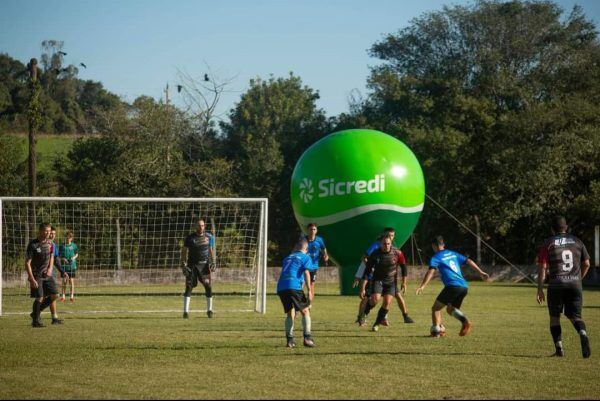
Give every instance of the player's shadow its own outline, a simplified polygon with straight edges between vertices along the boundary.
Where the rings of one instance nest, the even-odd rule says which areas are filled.
[[[505,357],[531,359],[542,359],[547,358],[547,356],[541,355],[528,355],[493,353],[471,352],[463,352],[415,351],[386,351],[382,352],[374,351],[357,351],[353,352],[349,351],[329,352],[317,352],[307,354],[295,354],[298,356],[302,356],[309,355],[313,358],[321,357],[340,356],[421,356],[439,356],[484,357],[488,356],[493,357]],[[269,357],[289,356],[289,354],[284,355],[280,354],[274,355],[262,355]]]
[[[92,349],[104,351],[116,351],[120,350],[129,351],[176,351],[203,350],[226,349],[247,349],[247,350],[264,348],[264,345],[235,345],[218,344],[214,345],[150,345],[128,346],[117,346],[95,347]]]

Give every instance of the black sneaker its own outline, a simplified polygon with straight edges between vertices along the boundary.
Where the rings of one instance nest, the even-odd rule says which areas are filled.
[[[41,328],[46,326],[42,323],[43,322],[38,321],[33,321],[32,323],[32,327],[37,328]]]
[[[209,310],[208,309],[207,314],[208,318],[212,318],[213,314],[213,311]]]
[[[304,337],[303,344],[306,347],[315,347],[315,345],[314,340],[310,337]]]
[[[556,349],[555,353],[550,356],[552,357],[564,357],[564,350],[561,348],[556,348]]]
[[[183,314],[183,318],[186,319],[190,318],[189,317],[189,313],[188,312],[184,312]]]
[[[414,323],[413,319],[411,318],[407,315],[403,315],[404,323],[409,324]]]
[[[583,358],[589,358],[591,354],[590,344],[589,343],[589,339],[587,335],[583,335],[581,336],[580,337],[581,342],[582,354]]]
[[[54,325],[59,325],[63,324],[63,320],[57,318],[53,318],[51,324]]]
[[[288,337],[286,347],[289,348],[294,348],[296,347],[296,343],[294,342],[294,338],[292,337]]]

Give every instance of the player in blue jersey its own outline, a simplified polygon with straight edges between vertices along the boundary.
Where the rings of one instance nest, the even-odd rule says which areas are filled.
[[[310,276],[310,282],[311,292],[309,296],[309,299],[312,305],[314,297],[314,291],[316,278],[319,267],[319,259],[322,252],[325,265],[328,265],[329,257],[323,238],[317,235],[318,230],[315,223],[309,223],[307,226],[307,234],[302,237],[307,240],[308,246],[308,254],[311,259],[311,266],[309,270]]]
[[[368,257],[375,251],[380,248],[381,239],[388,234],[393,242],[395,235],[395,229],[392,227],[386,227],[383,234],[378,237],[376,241],[372,243],[363,256],[361,263],[357,270],[353,284],[353,288],[355,288],[363,277]],[[406,292],[406,276],[407,278],[406,266],[402,269],[402,281],[400,287],[396,286],[396,290],[395,297],[403,316],[404,323],[415,323],[408,314],[406,303],[402,295]],[[361,327],[366,326],[366,307],[369,300],[371,283],[366,284],[366,290],[365,297],[360,299],[359,310],[356,322]],[[386,316],[382,323],[383,326],[388,326],[389,322]]]
[[[304,340],[303,343],[305,347],[314,347],[315,344],[311,336],[311,321],[309,308],[311,295],[310,276],[310,269],[312,266],[312,261],[308,253],[308,243],[305,238],[301,238],[297,243],[292,253],[283,259],[281,273],[277,285],[277,293],[281,301],[286,314],[285,325],[285,329],[287,341],[287,347],[294,348],[296,345],[294,341],[294,321],[297,311],[301,312],[302,318]],[[302,289],[303,285],[307,287],[308,299]]]
[[[462,303],[468,292],[468,286],[466,280],[462,277],[461,266],[467,264],[477,271],[483,280],[488,281],[489,275],[485,272],[472,260],[463,255],[453,251],[445,249],[445,244],[442,236],[437,236],[432,241],[432,246],[434,253],[429,264],[429,270],[425,275],[421,284],[416,291],[417,295],[421,294],[433,276],[435,270],[437,269],[443,283],[444,288],[437,298],[432,307],[432,326],[431,335],[437,337],[445,335],[445,331],[440,328],[441,324],[441,315],[440,311],[445,307],[448,314],[454,317],[460,321],[462,325],[459,335],[464,337],[470,332],[472,325],[471,321],[464,315],[460,309]]]
[[[199,281],[204,286],[207,303],[207,315],[210,319],[213,315],[212,306],[212,277],[211,273],[214,272],[216,266],[214,248],[215,240],[213,235],[205,231],[205,221],[202,219],[196,219],[196,231],[187,236],[184,242],[181,253],[182,272],[186,278],[183,318],[188,318],[192,289],[196,287]]]

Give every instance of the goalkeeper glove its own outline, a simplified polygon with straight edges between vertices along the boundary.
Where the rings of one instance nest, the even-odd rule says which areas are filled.
[[[186,262],[184,262],[181,267],[183,275],[187,278],[190,272],[190,271]]]
[[[209,267],[210,271],[215,271],[216,269],[216,262],[217,261],[213,260],[209,262]]]

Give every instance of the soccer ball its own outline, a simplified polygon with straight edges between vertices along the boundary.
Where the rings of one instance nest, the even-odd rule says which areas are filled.
[[[430,328],[430,332],[431,336],[444,336],[446,331],[445,325],[441,324],[439,326],[437,325],[432,325]]]

